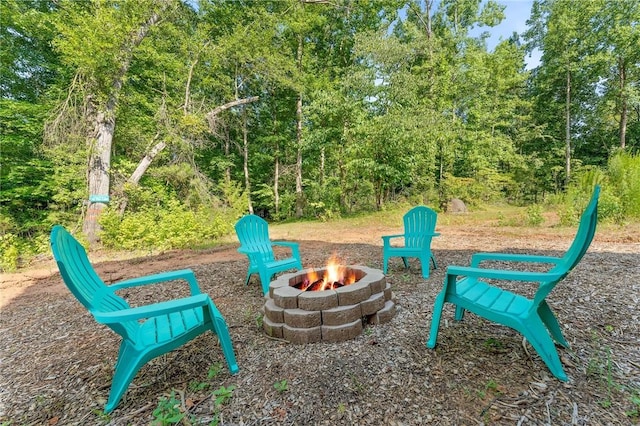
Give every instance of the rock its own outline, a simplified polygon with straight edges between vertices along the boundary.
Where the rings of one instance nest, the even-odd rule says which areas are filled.
[[[467,212],[467,208],[464,202],[458,198],[454,198],[450,200],[448,211],[452,213],[465,213]]]

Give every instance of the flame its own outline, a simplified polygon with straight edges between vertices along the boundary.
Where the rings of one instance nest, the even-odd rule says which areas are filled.
[[[320,291],[337,288],[343,285],[348,285],[356,282],[356,276],[355,271],[347,268],[342,260],[334,253],[328,260],[324,273],[321,273],[313,269],[309,270],[303,281],[298,288],[303,291],[307,290],[310,286],[314,287],[308,290]]]

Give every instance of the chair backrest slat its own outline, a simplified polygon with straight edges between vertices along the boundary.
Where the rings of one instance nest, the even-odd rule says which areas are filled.
[[[564,279],[569,273],[580,261],[588,249],[592,241],[595,234],[597,223],[597,209],[600,190],[600,186],[596,185],[589,203],[582,214],[579,226],[573,241],[571,245],[561,260],[551,271],[562,273],[561,277],[556,280],[551,282],[541,283],[534,297],[532,309],[536,309],[539,305],[560,281]]]
[[[263,219],[255,215],[246,215],[236,222],[235,229],[241,246],[249,249],[253,251],[259,251],[265,261],[269,261],[274,260],[274,255],[268,229],[268,223]]]
[[[435,230],[437,217],[437,213],[431,209],[425,206],[417,206],[408,211],[403,217],[405,241],[405,246],[409,248],[423,247],[425,244],[425,238],[431,238],[430,234],[432,234]]]
[[[128,304],[103,282],[97,274],[89,261],[84,248],[68,231],[58,224],[51,232],[51,246],[53,254],[64,282],[72,293],[92,314],[98,312],[111,312],[129,308]],[[135,330],[134,324],[126,323],[109,325],[113,330],[125,338]]]

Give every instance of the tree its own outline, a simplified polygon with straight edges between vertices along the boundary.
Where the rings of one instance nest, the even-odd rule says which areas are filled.
[[[89,157],[87,173],[89,199],[83,229],[92,245],[98,240],[99,217],[109,200],[111,155],[116,122],[117,108],[125,81],[136,51],[149,32],[159,21],[163,13],[174,3],[170,0],[139,2],[125,2],[117,7],[105,2],[80,3],[69,1],[61,3],[58,26],[61,36],[56,42],[56,46],[66,63],[76,68],[78,77],[85,82],[84,93],[86,109],[85,118],[91,123],[86,135],[89,148]],[[110,31],[97,33],[93,29],[106,26]],[[102,54],[96,55],[98,49]]]

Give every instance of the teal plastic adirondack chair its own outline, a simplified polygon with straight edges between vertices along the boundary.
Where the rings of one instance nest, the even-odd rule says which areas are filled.
[[[295,242],[277,241],[271,241],[269,235],[267,222],[259,216],[253,215],[246,215],[236,222],[235,228],[240,245],[237,251],[248,256],[249,264],[245,285],[249,283],[251,275],[257,273],[260,279],[263,293],[267,294],[272,276],[277,273],[292,269],[302,270],[302,263],[299,250],[299,244]],[[279,246],[288,247],[291,251],[291,256],[286,258],[276,259],[273,250],[273,246]]]
[[[409,268],[408,257],[414,257],[420,259],[422,270],[422,275],[424,279],[428,279],[430,272],[430,262],[432,262],[435,270],[438,267],[434,256],[431,250],[431,242],[433,237],[441,235],[435,231],[437,217],[437,213],[428,207],[422,206],[417,206],[408,211],[403,217],[404,227],[404,233],[396,235],[383,236],[383,273],[387,274],[388,266],[388,262],[391,257],[401,257],[403,261],[405,268]],[[404,246],[399,247],[391,245],[391,240],[396,238],[404,238]]]
[[[209,296],[200,292],[194,273],[188,269],[162,273],[126,280],[107,286],[100,278],[91,265],[84,249],[62,226],[58,225],[53,228],[50,238],[53,254],[64,282],[73,294],[89,311],[98,323],[106,325],[123,338],[116,364],[109,397],[105,407],[105,412],[110,413],[117,405],[140,368],[152,359],[180,347],[209,329],[217,335],[230,372],[234,375],[239,370],[225,320]],[[116,294],[117,290],[137,286],[174,280],[183,280],[188,283],[192,296],[133,308],[129,306],[125,300]]]
[[[456,307],[455,320],[462,320],[466,309],[491,321],[513,328],[525,337],[540,356],[554,376],[563,381],[569,380],[562,367],[554,342],[568,348],[569,345],[562,335],[559,323],[545,299],[553,289],[580,261],[590,245],[595,233],[597,222],[597,209],[600,187],[596,185],[590,202],[582,215],[579,227],[573,242],[563,257],[498,253],[478,253],[473,255],[470,267],[448,266],[443,288],[435,300],[430,336],[426,346],[430,348],[435,347],[442,310],[445,302],[453,303]],[[497,269],[486,269],[479,266],[484,261],[519,262],[542,263],[552,265],[548,272],[533,272]],[[534,282],[538,282],[538,288],[532,300],[483,281],[483,279]]]

